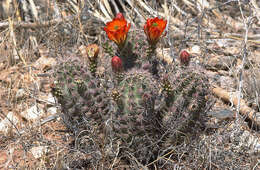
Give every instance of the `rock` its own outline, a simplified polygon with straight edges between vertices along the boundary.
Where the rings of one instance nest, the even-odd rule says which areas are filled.
[[[201,55],[201,50],[200,46],[196,45],[193,46],[188,50],[191,55]]]
[[[47,109],[47,113],[53,115],[57,113],[57,107],[51,107]]]
[[[231,89],[235,87],[235,83],[233,79],[231,77],[227,76],[221,76],[219,80],[220,83],[220,87],[227,90]]]
[[[11,80],[14,80],[18,78],[18,73],[17,75],[18,70],[19,70],[17,66],[12,66],[14,67],[11,67],[7,69],[2,70],[0,73],[0,79],[2,82],[9,83],[13,81]]]
[[[258,50],[256,50],[254,51],[249,59],[251,60],[251,62],[257,65],[260,65],[260,49]]]
[[[256,103],[256,105],[260,104],[259,100],[258,99],[260,92],[260,73],[259,69],[251,68],[253,69],[246,70],[244,71],[243,80],[243,89],[245,92],[245,96],[247,97],[247,101],[249,101],[255,103]]]
[[[211,117],[214,117],[218,119],[224,120],[229,119],[233,119],[235,116],[235,112],[231,110],[227,109],[220,109],[222,110],[217,110],[209,112],[207,112],[207,115]]]
[[[216,70],[220,69],[224,70],[228,70],[235,64],[236,60],[236,58],[232,56],[212,56],[214,57],[210,57],[208,61],[206,63],[206,68],[209,69],[216,69]]]
[[[18,124],[19,120],[17,116],[15,116],[13,112],[9,112],[6,117],[6,118],[3,119],[0,123],[0,132],[2,132],[6,135],[9,132],[10,128],[16,126]]]
[[[55,58],[44,56],[41,57],[35,62],[33,66],[40,70],[47,70],[53,66],[56,65],[56,61]]]
[[[52,92],[51,91],[51,86],[50,88],[51,82],[48,80],[44,79],[40,81],[40,91],[46,93]]]
[[[41,93],[38,98],[38,102],[43,103],[47,103],[47,105],[51,105],[51,106],[55,105],[56,101],[54,95],[53,97],[52,93],[44,94],[46,93]]]
[[[55,104],[56,103],[55,98],[52,94],[53,93],[49,93],[48,96],[47,102],[48,101],[50,103]]]
[[[40,106],[36,104],[36,105],[33,106],[25,111],[21,112],[21,116],[27,120],[35,121],[36,120],[41,118],[45,114],[43,110]]]
[[[33,147],[30,151],[34,157],[35,158],[37,159],[42,157],[43,155],[47,153],[47,151],[48,147],[46,146],[36,146],[38,147]]]
[[[25,97],[26,95],[26,93],[24,89],[18,89],[16,93],[16,99],[18,100]]]
[[[228,39],[219,39],[215,41],[217,46],[221,48],[223,48],[227,46],[228,45],[227,40]]]
[[[4,151],[0,151],[0,168],[3,168],[2,164],[3,165],[7,162],[8,158],[8,156],[6,152]]]
[[[236,132],[236,126],[234,122],[230,127],[229,125],[229,127],[231,131],[233,128],[233,132],[230,136],[231,142],[235,145],[234,147],[237,152],[242,152],[250,154],[257,153],[259,153],[260,151],[260,142],[259,137],[252,133],[251,133],[247,130],[238,130],[238,132]]]
[[[171,55],[171,51],[170,50],[172,49],[168,48],[164,48],[164,49],[157,48],[156,51],[158,57],[162,60],[168,63],[168,64],[172,64],[173,63],[173,59]]]

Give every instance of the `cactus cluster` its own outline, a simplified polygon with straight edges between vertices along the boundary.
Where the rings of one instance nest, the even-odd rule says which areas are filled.
[[[120,140],[130,151],[134,151],[136,156],[148,159],[152,154],[152,149],[153,147],[151,138],[158,139],[157,131],[158,131],[160,126],[157,115],[156,104],[158,100],[158,96],[159,92],[158,85],[154,78],[149,72],[142,70],[135,70],[130,72],[125,73],[123,78],[116,87],[111,90],[111,96],[113,100],[113,105],[115,109],[113,116],[112,125],[114,133],[114,137]],[[150,147],[149,152],[142,149],[146,149]],[[156,140],[152,141],[156,143]],[[127,149],[124,151],[128,151]]]
[[[192,127],[194,127],[194,122],[200,118],[200,114],[204,112],[206,107],[207,102],[206,97],[209,93],[209,86],[208,81],[202,73],[203,72],[198,72],[191,68],[184,67],[180,67],[180,68],[172,70],[171,74],[166,74],[162,77],[161,82],[161,86],[164,94],[164,98],[165,104],[161,110],[162,124],[165,130],[170,131],[169,136],[170,140],[174,140],[177,136],[181,134],[185,134],[192,131]]]
[[[103,88],[100,80],[95,78],[92,73],[87,64],[83,60],[79,58],[74,58],[72,57],[68,60],[60,62],[55,69],[53,75],[55,79],[52,88],[52,93],[56,96],[57,100],[61,105],[62,111],[64,114],[64,119],[67,125],[69,125],[73,128],[77,129],[82,124],[86,123],[86,120],[91,119],[100,121],[109,111],[109,102],[106,100],[109,100],[106,93],[105,88]]]
[[[54,70],[54,75],[56,82],[53,87],[53,94],[57,97],[58,101],[61,105],[66,120],[69,120],[73,127],[77,126],[81,123],[86,123],[86,120],[99,124],[103,129],[106,134],[110,140],[119,140],[121,143],[120,147],[125,149],[120,150],[122,154],[132,153],[140,162],[146,164],[154,160],[158,156],[165,146],[169,146],[171,140],[174,141],[178,132],[185,133],[191,129],[206,107],[206,101],[205,97],[208,93],[208,81],[200,71],[195,71],[189,64],[190,60],[188,52],[181,55],[181,66],[176,65],[164,67],[160,65],[160,61],[156,57],[155,51],[156,45],[162,32],[154,31],[153,27],[157,22],[164,29],[166,25],[164,21],[159,19],[150,20],[145,28],[150,46],[148,51],[137,51],[144,50],[142,46],[135,42],[125,42],[129,28],[121,14],[114,19],[116,24],[120,23],[121,25],[112,25],[115,23],[110,22],[111,28],[116,29],[111,31],[109,26],[105,29],[109,38],[117,44],[118,49],[114,51],[105,45],[104,51],[108,53],[109,57],[105,57],[103,65],[105,69],[104,77],[100,77],[95,74],[98,66],[97,46],[85,47],[81,45],[80,49],[82,56],[64,62],[60,62],[58,67]],[[119,56],[109,56],[114,53]],[[115,31],[120,31],[116,35]],[[137,59],[138,62],[133,62]],[[146,53],[145,58],[143,54]]]

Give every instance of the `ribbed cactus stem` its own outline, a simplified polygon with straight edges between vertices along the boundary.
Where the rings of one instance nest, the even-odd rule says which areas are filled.
[[[89,67],[89,69],[93,76],[95,76],[97,68],[97,62],[95,61],[90,61],[88,65]]]
[[[151,44],[147,52],[148,54],[147,58],[151,67],[149,70],[150,73],[154,76],[158,78],[159,75],[158,74],[159,70],[158,72],[158,58],[156,56],[156,46],[151,46]]]

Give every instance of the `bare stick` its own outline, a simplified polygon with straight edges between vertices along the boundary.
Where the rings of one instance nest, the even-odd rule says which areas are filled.
[[[36,22],[31,23],[29,22],[13,22],[13,26],[15,27],[22,28],[30,28],[47,27],[53,25],[58,24],[62,22],[65,22],[69,20],[73,20],[75,18],[73,17],[69,17],[65,19],[60,18],[51,20],[50,21]],[[8,28],[9,26],[9,22],[0,22],[0,29],[4,28]]]
[[[245,101],[235,94],[230,93],[223,89],[219,87],[217,87],[212,90],[214,94],[220,98],[224,101],[227,102],[232,103],[239,109],[238,112],[243,115],[246,116],[253,122],[258,126],[260,126],[260,113],[256,111],[248,106],[247,105]]]
[[[241,97],[243,84],[243,73],[244,69],[245,61],[247,57],[247,48],[248,32],[248,27],[250,23],[250,21],[246,21],[246,19],[245,17],[242,9],[240,0],[238,0],[240,12],[244,23],[245,34],[244,38],[243,51],[242,57],[243,55],[242,62],[242,63],[239,69],[239,86],[238,101],[237,105],[236,120],[237,126],[238,124],[238,115],[241,109],[240,108],[242,105],[242,101]],[[252,119],[252,118],[253,117],[249,118]]]

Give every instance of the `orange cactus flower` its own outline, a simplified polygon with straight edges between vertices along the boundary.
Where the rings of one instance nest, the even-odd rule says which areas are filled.
[[[160,19],[157,17],[155,18],[149,18],[144,26],[144,31],[147,37],[148,41],[151,44],[149,45],[155,46],[157,42],[158,42],[160,37],[165,29],[167,24],[167,20]]]
[[[109,39],[115,42],[119,47],[119,48],[124,46],[127,35],[131,25],[127,23],[127,22],[124,17],[122,13],[118,13],[114,19],[112,21],[108,22],[104,28]]]

